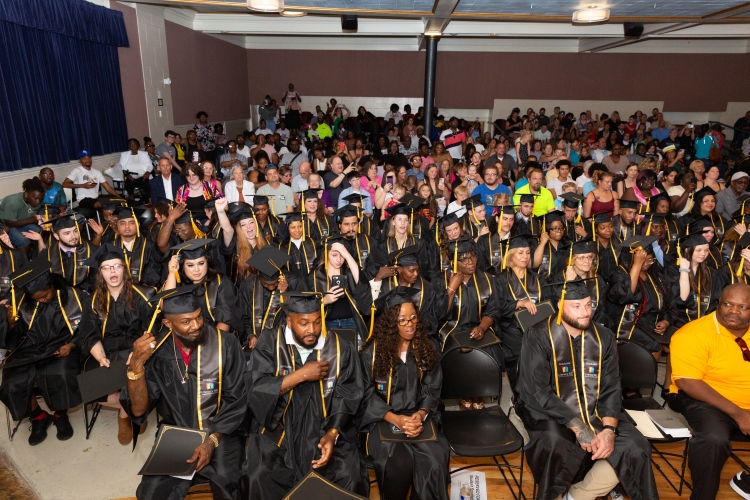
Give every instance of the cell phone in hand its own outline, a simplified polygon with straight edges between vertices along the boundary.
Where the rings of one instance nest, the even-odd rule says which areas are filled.
[[[393,177],[389,176],[388,178],[387,176],[386,184],[387,184],[392,188],[393,188],[394,182]]]
[[[336,287],[345,288],[344,279],[345,278],[341,275],[333,275],[335,276],[331,276],[331,288]]]

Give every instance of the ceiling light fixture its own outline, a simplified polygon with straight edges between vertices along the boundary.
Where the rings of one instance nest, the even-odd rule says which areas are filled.
[[[438,37],[442,36],[442,34],[440,30],[428,30],[424,32],[425,37],[426,36],[433,37]]]
[[[263,12],[280,12],[284,11],[284,0],[247,0],[247,8],[253,10]]]
[[[590,23],[603,22],[608,20],[610,16],[610,9],[598,9],[596,5],[590,5],[587,9],[575,11],[572,16],[572,23]]]
[[[286,17],[302,17],[307,15],[307,13],[302,11],[297,11],[285,10],[281,12],[280,11],[280,15]]]

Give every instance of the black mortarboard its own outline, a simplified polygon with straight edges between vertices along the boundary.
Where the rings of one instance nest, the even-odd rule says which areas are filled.
[[[323,294],[319,292],[287,292],[282,294],[284,298],[283,308],[285,309],[287,313],[302,314],[310,314],[321,311],[321,305]]]
[[[449,226],[458,222],[460,222],[460,218],[457,216],[455,212],[452,212],[439,219],[439,222],[445,227]]]
[[[591,253],[595,252],[595,248],[591,245],[592,241],[593,240],[587,239],[573,243],[572,248],[572,255],[577,255]]]
[[[714,196],[716,195],[716,191],[709,187],[705,187],[693,193],[693,201],[695,205],[700,205],[704,197],[709,195]]]
[[[318,197],[318,192],[323,190],[319,188],[310,188],[299,192],[297,193],[301,195],[301,200],[308,199],[306,198],[317,199]]]
[[[449,255],[459,255],[475,251],[475,244],[472,238],[467,236],[465,236],[452,241],[448,242],[448,251]],[[457,253],[455,252],[457,247]]]
[[[736,245],[741,248],[746,248],[750,247],[750,233],[746,232],[738,241]]]
[[[660,201],[663,200],[670,202],[671,207],[671,199],[666,192],[660,192],[657,194],[652,196],[647,199],[648,211],[656,211],[657,206]],[[622,208],[622,199],[620,205]]]
[[[193,222],[191,216],[191,212],[187,209],[182,215],[175,220],[175,224],[192,224]]]
[[[189,260],[197,259],[207,255],[209,246],[215,242],[215,240],[209,239],[192,239],[169,248],[172,250],[176,251],[186,259]]]
[[[204,208],[214,209],[215,207],[215,203],[218,198],[213,196],[210,198],[205,200]]]
[[[284,217],[285,222],[287,226],[292,222],[301,222],[303,216],[301,212],[295,212],[291,212],[275,214],[280,217]]]
[[[746,224],[750,223],[750,212],[747,213],[743,215],[742,213],[742,209],[736,211],[733,215],[733,219],[732,220],[738,223],[741,223]]]
[[[621,199],[620,202],[620,208],[633,209],[638,209],[640,204],[638,201]]]
[[[515,206],[513,205],[496,205],[498,206],[493,206],[498,209],[496,215],[515,215]]]
[[[269,200],[268,196],[258,195],[257,194],[253,196],[253,205],[256,206],[265,205],[269,205]]]
[[[232,202],[227,204],[226,210],[227,214],[233,213],[235,211],[241,208],[253,209],[251,205],[245,202]]]
[[[516,235],[508,239],[507,246],[507,250],[518,248],[530,248],[530,244],[527,235]]]
[[[374,303],[374,304],[379,314],[386,310],[398,305],[412,302],[412,298],[416,295],[420,293],[419,289],[413,287],[397,286],[389,290],[380,294]]]
[[[334,213],[334,217],[336,222],[341,222],[342,219],[348,217],[355,216],[359,218],[361,212],[359,208],[355,206],[351,205],[345,205],[340,208]]]
[[[98,196],[97,201],[100,203],[102,211],[103,210],[113,211],[127,201],[124,198],[108,195]]]
[[[714,229],[713,223],[710,217],[705,215],[696,219],[688,225],[686,230],[686,234],[701,233],[706,229],[710,228]]]
[[[419,249],[418,245],[412,245],[390,253],[387,257],[387,261],[390,265],[407,266],[412,266],[419,265],[417,254]]]
[[[47,259],[37,255],[35,259],[10,274],[9,279],[13,287],[17,289],[24,289],[27,293],[32,294],[50,288],[52,284],[51,280],[50,263]]]
[[[258,271],[263,279],[267,281],[272,281],[278,278],[281,270],[291,258],[287,253],[269,245],[268,244],[254,253],[246,262],[249,265]]]
[[[125,262],[125,257],[122,249],[113,245],[105,243],[96,249],[90,258],[83,262],[85,265],[92,268],[98,269],[104,261],[118,259]]]
[[[604,223],[611,222],[611,218],[608,214],[607,212],[602,212],[591,217],[592,220],[594,224],[600,224]]]
[[[527,193],[525,194],[520,194],[519,199],[519,203],[535,203],[535,197],[539,195],[536,195],[535,195]]]
[[[345,201],[346,201],[351,204],[352,203],[363,203],[365,198],[367,198],[370,196],[363,194],[353,193],[341,198]]]
[[[235,223],[239,222],[246,219],[254,218],[254,212],[252,208],[243,206],[237,208],[230,213],[226,213],[229,220]]]
[[[202,297],[205,292],[205,288],[200,284],[191,284],[164,291],[156,295],[150,302],[155,305],[162,301],[160,309],[165,314],[189,314],[201,309]]]
[[[547,227],[547,229],[552,222],[563,222],[565,214],[559,210],[554,210],[549,212],[544,216]]]
[[[417,207],[411,208],[413,207],[408,206],[404,203],[398,203],[398,204],[388,208],[386,208],[386,212],[392,216],[401,215],[405,215],[410,216]]]
[[[653,253],[653,249],[652,244],[659,239],[655,236],[639,235],[633,235],[628,237],[623,241],[616,245],[622,250],[628,249],[629,251],[633,252],[639,248],[641,248],[649,253]]]
[[[482,197],[480,194],[476,194],[462,201],[462,206],[466,206],[471,208],[472,209],[476,207],[478,205],[482,205]]]
[[[133,219],[137,219],[134,208],[127,207],[123,206],[119,206],[114,210],[114,215],[118,220]]]
[[[417,196],[407,192],[401,199],[400,202],[411,208],[416,209],[424,204],[425,200],[424,198]]]
[[[87,223],[86,219],[82,215],[75,213],[69,213],[58,217],[54,219],[51,219],[45,222],[52,222],[52,231],[58,232],[64,229],[81,226]]]
[[[136,207],[133,209],[136,216],[138,222],[147,226],[153,222],[154,218],[153,213],[151,208],[146,206],[142,206],[140,207]]]
[[[60,211],[58,207],[50,204],[40,204],[36,211],[36,215],[41,215],[45,221],[60,214]]]
[[[563,199],[563,205],[572,208],[578,208],[580,204],[584,201],[584,197],[576,193],[568,192],[570,193],[564,193],[559,196]]]
[[[645,214],[642,223],[647,223],[646,235],[651,235],[651,226],[655,224],[658,225],[666,225],[665,215],[654,212],[650,212]]]
[[[565,292],[564,300],[581,300],[587,298],[591,296],[589,291],[583,279],[576,279],[565,282],[564,286]]]
[[[702,233],[695,233],[697,234],[692,234],[678,238],[677,243],[678,247],[684,249],[689,248],[705,244],[709,244],[708,243]]]
[[[330,249],[333,244],[336,243],[344,243],[345,237],[341,234],[336,234],[328,236],[325,240],[325,244],[328,249]]]

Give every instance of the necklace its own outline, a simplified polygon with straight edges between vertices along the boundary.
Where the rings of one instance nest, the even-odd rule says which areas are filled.
[[[180,363],[177,356],[176,349],[176,345],[177,341],[173,337],[173,349],[176,363],[178,367],[178,370],[181,376],[181,384],[184,384],[183,385],[187,382],[188,378],[188,365],[185,365],[185,370],[184,377],[182,371],[179,367]]]

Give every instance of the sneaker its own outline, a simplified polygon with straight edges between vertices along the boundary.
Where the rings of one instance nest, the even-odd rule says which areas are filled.
[[[733,490],[739,495],[746,500],[750,500],[750,475],[746,472],[738,472],[730,481],[730,485]]]
[[[31,432],[28,441],[31,446],[35,446],[43,442],[47,436],[47,429],[52,423],[53,417],[45,412],[45,416],[43,419],[35,420],[31,420]]]
[[[57,433],[56,436],[58,440],[63,441],[70,439],[73,435],[74,431],[69,421],[67,414],[60,416],[55,418],[53,422],[57,429]]]

